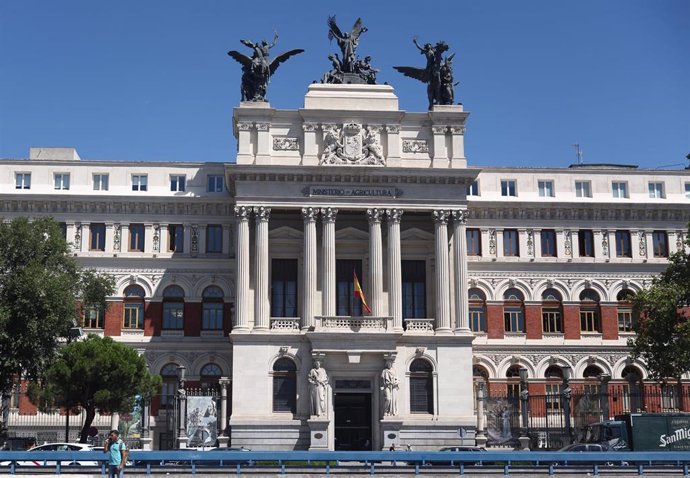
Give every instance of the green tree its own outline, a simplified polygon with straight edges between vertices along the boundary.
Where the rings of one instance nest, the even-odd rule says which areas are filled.
[[[653,280],[651,287],[638,293],[633,300],[635,311],[639,319],[635,325],[636,337],[629,340],[628,344],[632,349],[632,356],[643,360],[646,364],[651,378],[665,384],[669,378],[674,379],[678,387],[679,398],[681,390],[681,376],[690,370],[690,322],[688,318],[688,308],[690,304],[690,256],[684,249],[670,255],[668,268]],[[690,225],[685,243],[690,247]]]
[[[11,390],[14,380],[20,376],[30,379],[36,379],[52,361],[59,346],[67,338],[80,319],[79,304],[84,308],[95,306],[106,309],[106,297],[114,292],[114,279],[110,276],[81,268],[71,253],[69,244],[65,240],[57,222],[50,218],[18,218],[6,223],[0,222],[0,394],[5,397]]]
[[[32,383],[29,388],[29,398],[43,410],[55,407],[73,408],[80,405],[86,412],[80,436],[80,442],[85,443],[88,437],[88,432],[97,411],[128,413],[133,410],[137,394],[147,400],[160,389],[161,377],[149,373],[145,359],[129,346],[116,342],[112,338],[90,335],[84,340],[73,342],[60,349],[56,360],[47,369],[44,380],[39,383]]]

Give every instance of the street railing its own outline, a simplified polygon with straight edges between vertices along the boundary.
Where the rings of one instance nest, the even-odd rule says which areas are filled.
[[[665,473],[690,477],[690,452],[443,452],[386,451],[382,452],[235,451],[216,451],[172,450],[168,451],[131,451],[129,458],[132,464],[126,468],[132,472],[149,475],[172,472],[171,466],[178,471],[194,475],[201,470],[206,471],[211,467],[239,475],[246,473],[273,472],[282,474],[298,468],[307,469],[309,473],[337,474],[347,470],[370,474],[398,472],[408,474],[418,474],[429,471],[435,471],[434,465],[443,466],[438,470],[463,475],[466,469],[480,467],[487,471],[494,469],[495,473],[510,476],[511,471],[541,470],[551,476],[556,474],[559,469],[575,467],[596,477],[604,466],[608,470],[620,467],[643,476],[646,471],[663,469]],[[42,471],[53,470],[55,474],[73,472],[78,469],[80,473],[97,471],[106,474],[107,455],[101,451],[79,452],[22,452],[0,452],[0,474],[30,473],[32,468],[41,467]]]

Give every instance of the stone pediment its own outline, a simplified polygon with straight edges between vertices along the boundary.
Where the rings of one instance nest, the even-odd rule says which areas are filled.
[[[366,232],[353,227],[347,227],[336,231],[335,237],[337,241],[355,241],[368,240],[369,234]]]
[[[303,240],[303,231],[293,228],[289,226],[282,226],[269,231],[269,238],[273,240]]]
[[[410,228],[402,230],[400,236],[402,241],[417,241],[428,242],[434,240],[434,234],[427,232],[417,228]]]

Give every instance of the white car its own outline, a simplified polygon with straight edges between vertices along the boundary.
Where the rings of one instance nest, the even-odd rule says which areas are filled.
[[[102,450],[102,448],[94,448],[92,445],[83,443],[47,443],[32,448],[26,451],[34,452],[43,451],[87,451]],[[16,462],[17,466],[55,466],[57,461],[36,460],[22,460]],[[68,463],[63,461],[62,465],[68,465],[98,466],[100,464],[96,461],[80,461],[82,460]],[[9,461],[2,461],[0,466],[8,466],[12,463]]]

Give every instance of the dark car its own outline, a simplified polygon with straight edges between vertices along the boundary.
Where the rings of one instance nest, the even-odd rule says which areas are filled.
[[[568,445],[558,450],[558,452],[607,452],[616,451],[606,443],[573,443],[575,444]],[[623,466],[627,466],[628,462],[614,462],[610,461],[604,462],[595,462],[580,461],[569,463],[570,466],[578,466],[582,465],[586,466],[590,466],[594,464],[602,464],[608,466],[612,466],[616,464],[619,464]],[[554,463],[554,465],[558,465],[558,463]]]
[[[452,447],[445,447],[438,450],[441,452],[486,452],[486,448],[475,446],[454,446]],[[450,466],[455,466],[457,463],[457,461],[452,462],[450,461],[434,461],[429,463],[433,465]]]
[[[248,452],[252,450],[242,447],[223,447],[221,448],[212,448],[205,451],[212,452],[224,451],[235,452]],[[234,460],[222,460],[223,467],[225,465],[234,465],[238,464],[245,465],[252,465],[254,464],[253,460],[242,461]],[[215,466],[220,466],[221,464],[220,459],[218,462],[212,461],[205,462],[205,464]]]

